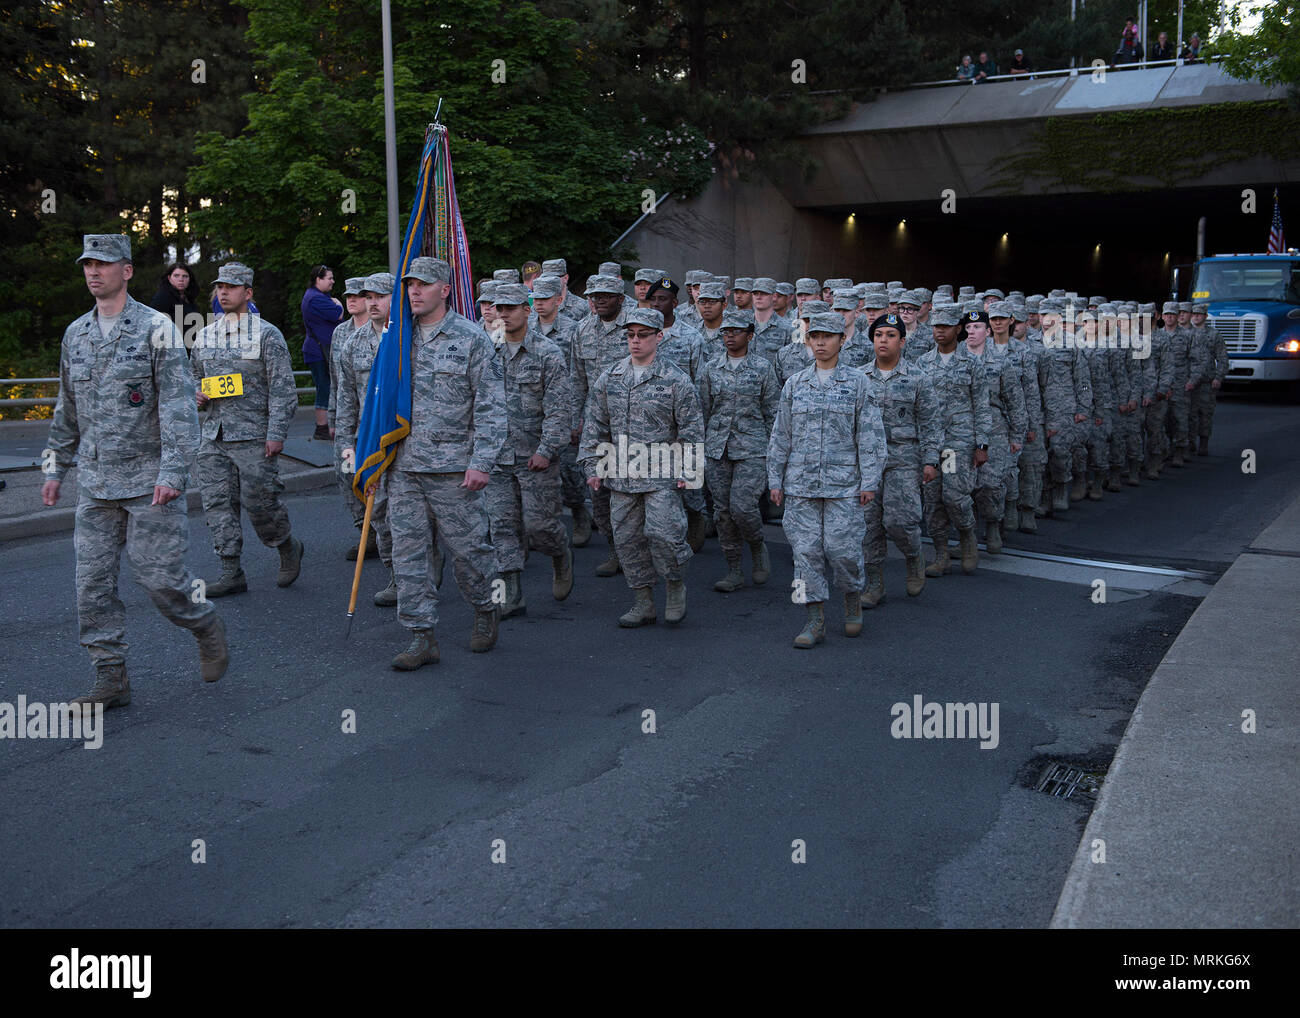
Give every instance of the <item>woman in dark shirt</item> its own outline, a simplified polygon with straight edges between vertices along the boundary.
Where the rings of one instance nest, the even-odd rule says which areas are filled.
[[[186,340],[186,349],[189,349],[202,324],[189,316],[203,314],[196,302],[198,291],[197,283],[190,268],[186,263],[175,261],[165,267],[157,290],[148,305],[173,320],[177,329]]]

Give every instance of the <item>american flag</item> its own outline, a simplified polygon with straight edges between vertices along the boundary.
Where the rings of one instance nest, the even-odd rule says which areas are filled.
[[[1283,226],[1277,189],[1274,193],[1274,207],[1267,249],[1267,254],[1284,254],[1286,250]]]

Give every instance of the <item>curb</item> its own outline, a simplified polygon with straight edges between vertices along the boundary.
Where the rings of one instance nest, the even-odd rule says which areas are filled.
[[[19,516],[0,521],[0,542],[47,535],[72,530],[75,523],[75,508],[59,508]],[[332,484],[336,475],[333,466],[305,470],[283,476],[284,494],[291,494]],[[201,493],[194,488],[186,491],[187,512],[193,513],[202,509]]]

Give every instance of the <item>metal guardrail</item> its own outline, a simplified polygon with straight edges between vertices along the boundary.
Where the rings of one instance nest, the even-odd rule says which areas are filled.
[[[914,83],[899,87],[884,89],[888,92],[897,92],[913,89],[960,85],[971,85],[990,82],[1031,80],[1041,78],[1070,77],[1092,74],[1092,64],[1075,67],[1032,71],[1019,74],[1001,74],[978,80],[954,78]],[[1222,61],[1223,55],[1208,55],[1194,60],[1174,59],[1159,61],[1144,60],[1130,63],[1118,64],[1108,62],[1104,65],[1108,71],[1123,71],[1149,68],[1213,63]]]
[[[58,396],[4,399],[0,399],[0,410],[11,409],[23,409],[42,406],[56,406]],[[18,385],[59,385],[59,378],[0,378],[0,388]],[[295,388],[298,396],[316,393],[315,386]],[[310,377],[311,373],[307,370],[294,370],[293,375]]]

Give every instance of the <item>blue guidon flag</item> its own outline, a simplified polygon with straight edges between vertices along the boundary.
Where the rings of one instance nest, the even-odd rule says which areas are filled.
[[[375,356],[358,431],[355,454],[354,494],[364,501],[366,487],[377,480],[394,460],[396,445],[410,433],[412,397],[411,370],[411,344],[414,326],[403,277],[416,257],[433,255],[451,264],[451,308],[474,321],[477,317],[468,247],[454,187],[448,131],[437,122],[428,128],[421,160],[414,202],[399,260],[388,323]]]

